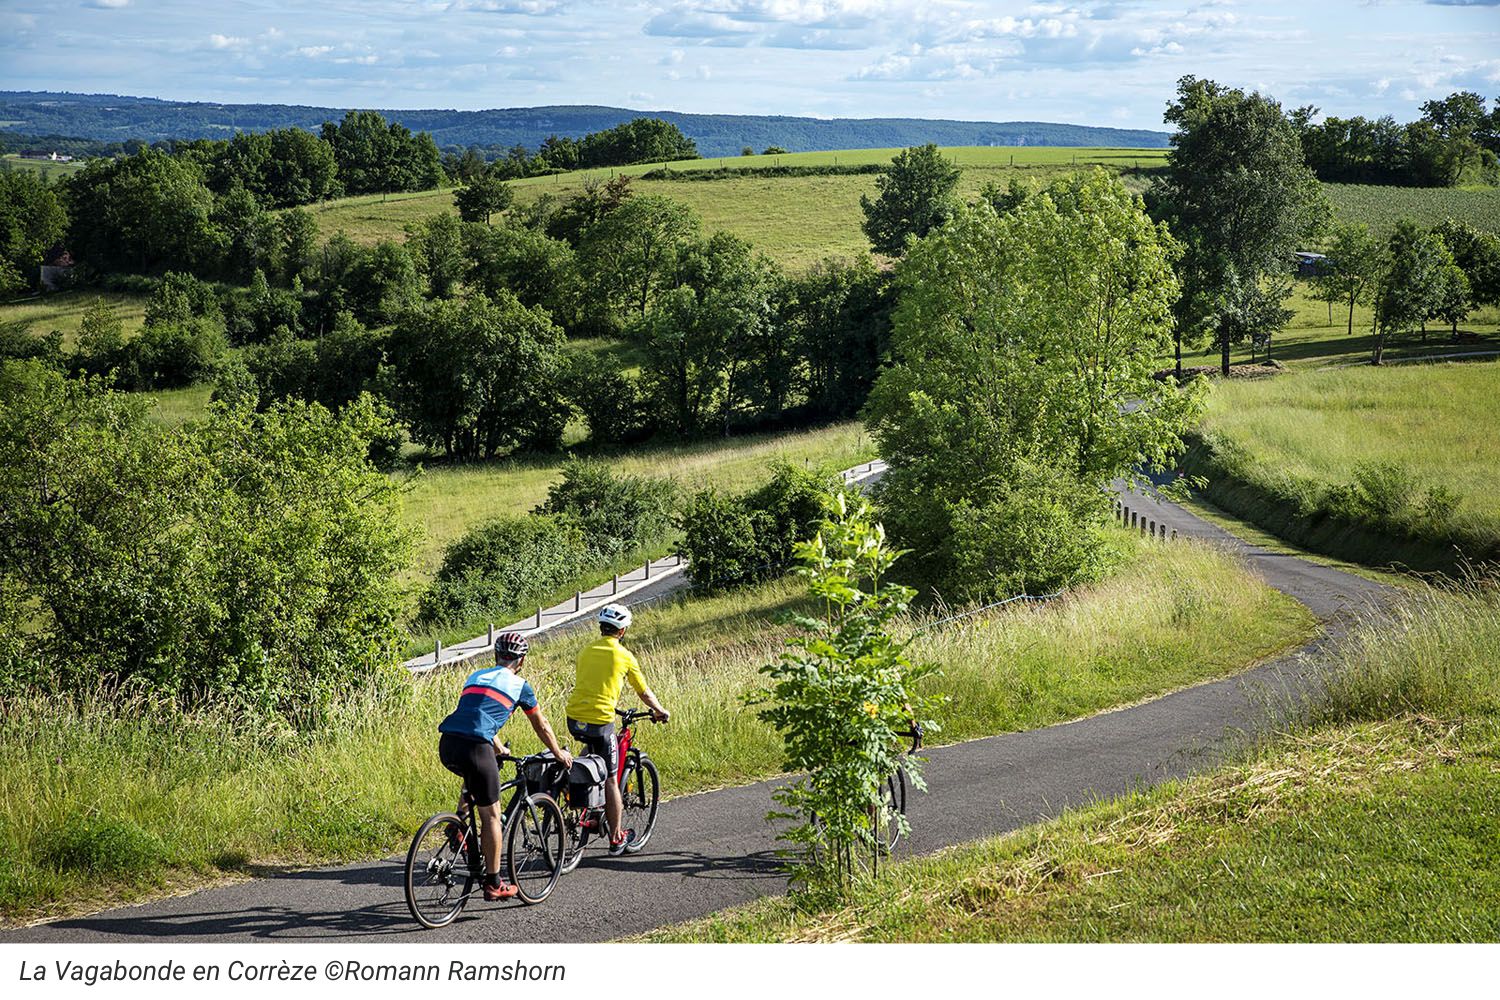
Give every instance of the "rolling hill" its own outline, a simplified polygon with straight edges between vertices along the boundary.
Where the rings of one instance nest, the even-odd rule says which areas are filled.
[[[772,145],[795,151],[906,146],[931,142],[949,146],[1095,146],[1166,147],[1166,132],[1025,121],[987,122],[901,118],[823,119],[782,116],[711,115],[592,106],[552,106],[471,111],[421,109],[381,111],[415,131],[429,131],[440,146],[537,144],[551,134],[575,136],[608,128],[642,115],[657,116],[675,124],[696,141],[702,155],[709,157],[736,155],[746,145],[759,149]],[[67,135],[108,141],[219,138],[245,131],[295,126],[316,130],[325,121],[341,117],[346,109],[294,105],[179,102],[140,97],[42,92],[0,91],[0,130],[33,135]]]

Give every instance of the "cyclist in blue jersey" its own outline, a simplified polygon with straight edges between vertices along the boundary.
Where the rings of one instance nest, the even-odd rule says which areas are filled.
[[[521,633],[509,632],[495,639],[495,666],[473,672],[466,678],[456,709],[440,723],[439,757],[445,768],[462,777],[477,806],[481,824],[480,835],[487,873],[484,889],[485,900],[502,900],[516,896],[517,888],[503,881],[499,875],[502,835],[499,769],[496,754],[507,751],[498,734],[515,708],[520,707],[540,739],[566,769],[571,767],[572,755],[560,745],[541,710],[534,689],[519,675],[530,645]]]

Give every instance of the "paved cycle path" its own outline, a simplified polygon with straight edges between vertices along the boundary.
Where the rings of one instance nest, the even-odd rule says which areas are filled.
[[[612,860],[592,846],[579,869],[565,878],[545,905],[473,903],[453,925],[438,931],[420,930],[404,908],[399,858],[279,875],[0,934],[4,941],[293,941],[326,940],[447,941],[594,941],[611,939],[706,914],[786,889],[774,853],[774,831],[765,823],[772,781],[669,800],[662,805],[656,834],[642,855]],[[1297,651],[1230,678],[1201,684],[1138,705],[1047,728],[989,738],[931,750],[926,773],[931,791],[909,798],[914,835],[897,850],[904,857],[1024,826],[1072,808],[1212,767],[1241,734],[1270,724],[1266,691],[1304,684],[1315,670],[1320,649],[1341,631],[1349,614],[1390,594],[1386,588],[1357,576],[1246,544],[1177,507],[1130,494],[1125,503],[1186,536],[1209,539],[1240,553],[1267,582],[1306,605],[1326,624],[1325,633]],[[640,743],[649,750],[652,732],[644,726]]]

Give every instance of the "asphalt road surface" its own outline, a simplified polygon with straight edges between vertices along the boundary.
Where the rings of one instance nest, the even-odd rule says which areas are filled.
[[[474,901],[455,923],[439,931],[424,931],[410,918],[401,894],[401,858],[266,877],[140,905],[0,933],[4,941],[301,941],[305,940],[476,941],[592,941],[612,939],[702,915],[786,889],[774,855],[775,833],[765,822],[772,782],[673,799],[662,805],[657,829],[646,851],[633,857],[612,860],[592,845],[578,871],[564,877],[551,898],[539,907]],[[908,798],[914,834],[898,848],[898,856],[916,854],[1020,827],[1075,807],[1212,767],[1243,734],[1270,724],[1269,692],[1303,689],[1315,674],[1320,648],[1340,633],[1350,612],[1379,602],[1388,591],[1358,576],[1245,544],[1174,506],[1131,495],[1126,503],[1182,535],[1210,539],[1238,552],[1271,584],[1304,604],[1326,623],[1324,634],[1296,652],[1228,679],[1198,685],[1142,704],[1078,721],[931,750],[926,773],[931,791]],[[638,741],[649,753],[653,732],[645,725]],[[672,774],[663,774],[664,791],[671,793]]]

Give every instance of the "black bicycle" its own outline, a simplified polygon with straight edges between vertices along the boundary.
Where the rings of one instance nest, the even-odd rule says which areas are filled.
[[[897,765],[884,780],[879,791],[884,808],[873,805],[869,807],[870,821],[874,843],[888,854],[893,851],[903,835],[903,821],[907,811],[908,784],[905,763],[898,761]],[[921,750],[924,733],[920,723],[913,723],[911,729],[899,735],[911,740],[911,746],[901,752],[900,757],[913,756]],[[812,855],[816,858],[820,853],[815,841],[811,846]],[[814,814],[811,821],[821,828],[822,820]]]
[[[635,831],[635,837],[625,853],[634,854],[643,849],[654,831],[659,808],[660,782],[657,768],[648,755],[635,744],[635,722],[652,721],[652,713],[645,710],[615,710],[620,719],[619,746],[619,772],[611,777],[619,782],[623,800],[623,826]],[[585,847],[591,838],[606,835],[605,809],[601,806],[590,807],[573,805],[563,786],[541,784],[542,788],[551,788],[562,809],[563,822],[568,834],[568,847],[562,871],[571,873],[580,863]],[[568,776],[563,775],[558,780],[565,786]]]
[[[477,809],[470,791],[464,787],[455,812],[435,814],[418,828],[407,854],[404,883],[406,900],[413,917],[426,928],[439,928],[452,922],[474,895],[483,893],[485,870]],[[547,792],[527,789],[522,774],[534,757],[520,758],[497,752],[497,761],[517,765],[517,775],[501,786],[501,799],[509,789],[514,791],[502,814],[505,843],[505,870],[508,880],[518,888],[517,898],[526,904],[538,904],[548,897],[562,874],[569,839],[557,801]]]

